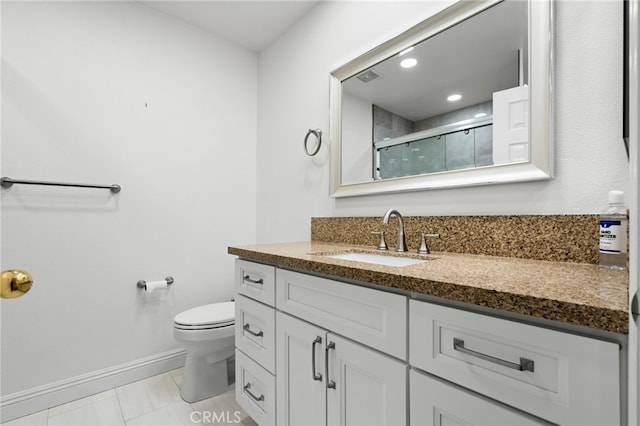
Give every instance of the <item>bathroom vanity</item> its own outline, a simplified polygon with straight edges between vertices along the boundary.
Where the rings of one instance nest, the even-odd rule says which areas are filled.
[[[624,358],[628,316],[625,305],[628,284],[626,273],[603,270],[594,265],[446,253],[425,256],[384,254],[423,261],[402,267],[334,258],[333,253],[377,253],[371,248],[313,242],[229,248],[229,253],[240,257],[236,261],[236,400],[257,423],[266,425],[331,424],[585,424],[603,425],[624,423]]]

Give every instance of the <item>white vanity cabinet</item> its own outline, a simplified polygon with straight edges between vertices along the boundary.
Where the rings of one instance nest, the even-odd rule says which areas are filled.
[[[406,355],[406,297],[280,269],[277,272],[276,305],[279,310],[276,317],[276,333],[277,420],[279,425],[407,425],[407,365],[405,361],[394,358],[387,353]],[[403,347],[395,347],[395,341],[402,342]],[[374,345],[385,353],[373,349],[368,345]],[[367,346],[353,341],[367,341]]]
[[[522,425],[545,424],[576,425],[621,425],[620,346],[616,343],[440,305],[377,289],[242,260],[236,260],[236,399],[249,415],[261,425],[489,425]]]

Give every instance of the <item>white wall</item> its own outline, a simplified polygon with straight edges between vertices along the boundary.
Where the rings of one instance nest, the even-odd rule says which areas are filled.
[[[165,352],[178,347],[172,335],[172,319],[177,312],[196,305],[233,298],[233,258],[226,253],[228,245],[255,242],[257,87],[257,55],[135,2],[2,2],[2,177],[69,182],[120,184],[123,192],[113,196],[106,190],[18,186],[2,190],[2,269],[19,268],[29,271],[36,279],[32,290],[21,299],[2,300],[2,395],[6,395]],[[135,286],[138,279],[157,280],[170,275],[176,279],[169,292],[158,298],[142,298]]]
[[[616,188],[627,190],[628,166],[621,138],[622,96],[622,5],[618,2],[580,1],[556,1],[555,134],[556,177],[552,181],[442,190],[334,200],[329,197],[329,182],[328,140],[317,158],[306,157],[301,146],[306,129],[319,127],[328,135],[329,73],[334,69],[431,15],[443,5],[431,2],[322,2],[291,30],[259,55],[258,194],[257,238],[259,242],[309,240],[309,219],[313,216],[381,216],[390,207],[398,208],[405,215],[550,214],[596,214],[605,208],[608,190]]]

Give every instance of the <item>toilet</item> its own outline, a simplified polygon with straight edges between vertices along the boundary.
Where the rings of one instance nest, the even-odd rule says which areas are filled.
[[[184,400],[190,403],[213,397],[227,391],[233,382],[234,373],[235,313],[234,302],[223,302],[196,307],[177,314],[174,318],[174,337],[187,352],[187,356],[183,373],[181,395]]]

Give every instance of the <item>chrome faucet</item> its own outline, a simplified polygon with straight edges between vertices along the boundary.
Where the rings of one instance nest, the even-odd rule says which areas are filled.
[[[403,217],[397,210],[393,209],[389,209],[385,214],[383,218],[383,225],[388,225],[389,218],[394,215],[398,218],[399,225],[398,232],[398,237],[397,246],[395,250],[397,252],[404,252],[408,251],[406,246],[406,242],[405,238],[404,229]]]

